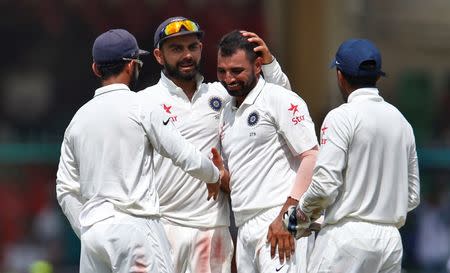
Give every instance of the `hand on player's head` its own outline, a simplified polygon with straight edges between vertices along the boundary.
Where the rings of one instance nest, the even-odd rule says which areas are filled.
[[[272,62],[273,61],[273,57],[266,43],[255,33],[243,30],[241,32],[242,36],[247,37],[247,38],[249,42],[256,43],[258,46],[254,48],[254,51],[260,53],[263,60],[263,64],[268,64]]]

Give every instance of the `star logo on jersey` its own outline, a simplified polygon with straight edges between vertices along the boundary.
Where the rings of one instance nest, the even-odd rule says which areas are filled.
[[[248,117],[247,122],[249,126],[253,126],[257,124],[259,120],[259,115],[255,110],[254,112],[250,113]]]
[[[166,113],[171,114],[171,111],[170,111],[172,107],[173,106],[168,106],[165,104],[163,104],[163,107]]]
[[[219,112],[222,107],[223,103],[221,99],[222,98],[216,97],[214,96],[209,99],[209,105],[214,111]]]
[[[326,128],[325,124],[321,129],[322,133],[320,144],[324,145],[325,144],[327,143],[327,138],[325,137],[325,133],[328,128],[327,126]]]
[[[289,109],[288,110],[288,111],[292,111],[293,117],[298,111],[299,113],[298,109],[298,105],[295,105],[291,103],[290,105],[291,105]]]

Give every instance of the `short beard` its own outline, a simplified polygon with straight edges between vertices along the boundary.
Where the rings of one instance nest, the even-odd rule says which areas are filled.
[[[230,96],[237,97],[243,97],[247,96],[256,85],[257,83],[257,76],[255,76],[252,72],[251,77],[252,77],[248,83],[249,84],[246,84],[242,82],[238,82],[238,83],[241,87],[241,89],[236,91],[232,91],[228,90],[226,83],[223,81],[221,82],[222,84],[225,88]]]
[[[194,79],[199,72],[199,64],[194,62],[194,69],[189,73],[183,73],[178,69],[180,65],[177,62],[176,66],[172,66],[166,63],[164,65],[164,69],[168,77],[184,81],[190,81]]]

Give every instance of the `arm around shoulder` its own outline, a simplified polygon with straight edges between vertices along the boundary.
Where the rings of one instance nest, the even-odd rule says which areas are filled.
[[[263,74],[266,81],[283,87],[289,90],[293,90],[291,88],[290,82],[287,76],[283,71],[280,65],[277,60],[273,58],[272,62],[263,65],[262,68]]]

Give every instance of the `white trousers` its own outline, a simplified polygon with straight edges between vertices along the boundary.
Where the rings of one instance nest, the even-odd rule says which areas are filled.
[[[80,273],[173,273],[173,265],[170,256],[170,246],[165,234],[163,227],[158,218],[145,218],[135,217],[121,212],[117,212],[114,216],[98,222],[91,226],[82,230],[81,239]]]
[[[306,272],[307,260],[314,242],[314,235],[296,240],[295,253],[290,260],[280,264],[277,250],[275,256],[272,260],[270,253],[270,243],[267,242],[267,234],[269,226],[278,215],[282,206],[274,208],[268,209],[257,216],[249,220],[238,228],[236,256],[237,269],[238,273],[286,273],[302,273]]]
[[[181,226],[163,222],[163,225],[172,248],[172,258],[176,273],[231,273],[231,262],[233,254],[233,244],[228,227],[204,228],[196,228]]]
[[[314,246],[308,266],[308,273],[328,272],[339,273],[357,273],[361,272],[374,273],[380,272],[385,273],[401,273],[401,262],[403,250],[401,239],[398,229],[393,225],[378,224],[359,221],[345,220],[333,225],[326,225],[319,233]]]

